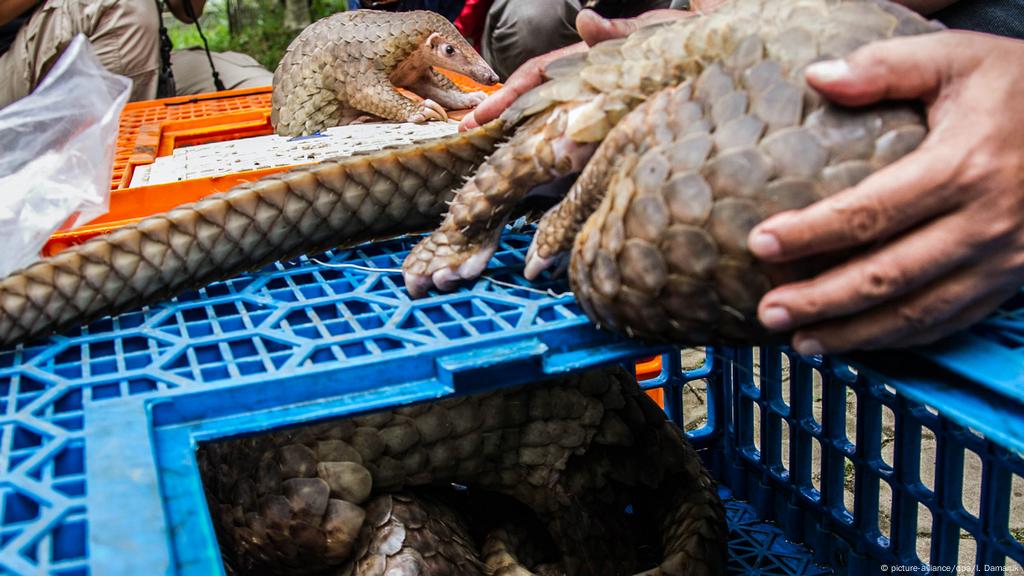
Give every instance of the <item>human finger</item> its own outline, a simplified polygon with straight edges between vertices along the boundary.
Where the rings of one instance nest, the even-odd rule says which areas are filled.
[[[583,9],[576,16],[576,30],[585,43],[591,46],[600,42],[624,37],[644,26],[655,23],[687,17],[692,15],[690,11],[666,9],[652,10],[632,18],[606,19],[593,10]]]
[[[543,70],[547,64],[557,59],[570,54],[587,50],[587,46],[584,42],[580,42],[531,59],[518,68],[506,81],[500,89],[496,91],[483,101],[470,113],[466,115],[460,123],[459,129],[464,131],[484,124],[496,118],[522,95],[538,85],[543,81]]]
[[[858,106],[885,100],[923,99],[927,101],[934,97],[941,86],[951,64],[951,59],[935,56],[956,49],[949,44],[959,41],[954,33],[937,33],[898,38],[869,44],[857,50],[844,59],[822,61],[808,66],[805,73],[808,83],[829,99],[848,106]]]
[[[784,261],[862,245],[888,237],[953,207],[957,200],[956,190],[948,184],[953,181],[959,164],[965,152],[957,147],[930,145],[927,141],[920,148],[887,167],[871,175],[857,185],[802,209],[780,213],[762,222],[752,230],[748,237],[748,246],[754,256],[767,261]]]
[[[989,315],[1017,292],[1019,288],[1013,287],[1006,289],[1000,290],[989,296],[984,298],[960,311],[944,322],[940,322],[930,329],[905,339],[898,344],[902,347],[910,347],[928,345],[971,326]]]
[[[977,242],[966,240],[962,231],[969,228],[961,214],[951,214],[858,257],[841,264],[812,279],[781,286],[767,293],[759,303],[759,318],[768,330],[783,331],[866,310],[903,295],[925,285],[960,265],[977,251]]]
[[[866,350],[900,346],[905,342],[925,334],[935,337],[940,326],[951,327],[960,313],[979,301],[991,302],[994,289],[991,280],[991,274],[986,265],[978,264],[964,269],[916,292],[863,313],[825,322],[796,332],[792,339],[793,348],[800,354],[806,355],[843,353],[853,350]],[[973,320],[980,318],[979,310],[974,310]]]

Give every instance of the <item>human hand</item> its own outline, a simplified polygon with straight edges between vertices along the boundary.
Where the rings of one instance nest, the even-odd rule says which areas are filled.
[[[496,118],[522,95],[541,83],[543,79],[542,74],[545,67],[551,62],[566,55],[587,50],[587,46],[583,41],[569,46],[529,59],[510,75],[502,87],[483,100],[474,110],[466,115],[460,123],[459,130],[466,130],[478,127]]]
[[[780,262],[857,247],[865,250],[856,257],[806,281],[780,286],[762,297],[758,317],[769,330],[796,330],[791,343],[800,354],[927,344],[983,318],[1015,292],[1024,280],[1024,123],[1024,107],[1019,99],[1024,90],[1024,42],[974,33],[946,32],[887,41],[864,47],[845,60],[816,64],[806,70],[809,83],[829,98],[843,105],[859,106],[887,99],[921,99],[927,107],[930,133],[917,150],[853,187],[804,209],[775,215],[752,230],[747,242],[752,253],[765,261]]]
[[[624,37],[642,26],[669,19],[684,17],[693,14],[687,11],[662,9],[650,11],[634,18],[616,19],[605,19],[592,10],[582,10],[576,17],[576,28],[583,41],[528,60],[509,77],[502,87],[487,98],[472,112],[466,115],[460,123],[460,130],[475,128],[496,118],[523,94],[540,84],[543,80],[543,70],[551,62],[569,54],[585,51],[588,47],[601,41]]]

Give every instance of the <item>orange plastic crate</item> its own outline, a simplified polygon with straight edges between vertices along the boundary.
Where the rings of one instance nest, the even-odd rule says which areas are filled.
[[[169,155],[177,148],[199,144],[273,134],[270,119],[270,86],[131,103],[127,104],[121,115],[112,176],[109,212],[78,229],[56,232],[43,247],[43,255],[47,256],[150,215],[168,211],[182,204],[194,202],[208,195],[227,190],[241,183],[257,180],[270,174],[286,170],[294,166],[282,166],[177,182],[129,188],[135,167],[153,163],[157,157]],[[484,87],[461,75],[443,71],[463,90],[492,92],[501,86]],[[450,114],[451,118],[461,118],[467,111],[457,111]]]
[[[638,360],[635,364],[635,370],[637,378],[641,383],[646,380],[654,378],[660,375],[662,371],[662,359],[660,355]],[[662,388],[657,388],[645,392],[660,405],[664,409],[664,396]]]

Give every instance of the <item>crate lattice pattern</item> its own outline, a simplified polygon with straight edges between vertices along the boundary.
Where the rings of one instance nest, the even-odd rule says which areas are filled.
[[[851,574],[876,574],[881,564],[926,567],[976,566],[979,573],[1005,564],[1011,573],[1024,564],[1024,458],[948,419],[933,408],[900,395],[893,386],[836,360],[800,357],[787,350],[754,348],[731,350],[725,376],[731,397],[731,424],[724,450],[732,468],[730,485],[740,498],[762,503],[762,516],[770,509],[788,538],[811,544],[820,563],[846,566]]]
[[[199,97],[179,97],[163,100],[133,103],[127,105],[121,115],[111,180],[111,191],[120,188],[123,181],[127,184],[126,172],[132,155],[136,150],[139,133],[144,126],[154,127],[163,122],[191,120],[261,109],[270,107],[270,87],[265,90],[252,90],[251,93],[224,98],[207,96]]]

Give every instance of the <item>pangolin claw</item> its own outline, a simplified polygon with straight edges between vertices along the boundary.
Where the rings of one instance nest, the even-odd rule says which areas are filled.
[[[452,291],[462,282],[478,278],[484,271],[498,244],[499,234],[489,234],[489,238],[481,244],[461,245],[452,245],[443,232],[438,231],[423,240],[411,250],[404,263],[404,275],[406,288],[412,298],[424,297],[429,290],[434,289],[444,292]]]
[[[550,267],[560,259],[557,256],[551,257],[540,256],[536,243],[531,243],[525,261],[525,265],[523,274],[526,279],[532,281],[538,278],[542,272]]]
[[[815,59],[843,56],[871,40],[938,29],[904,7],[884,0],[740,0],[715,12],[593,47],[583,60],[568,62],[502,122],[448,138],[299,169],[232,189],[72,248],[0,281],[0,343],[12,344],[135,307],[298,254],[423,229],[436,223],[456,182],[471,174],[438,230],[405,261],[407,289],[415,296],[480,275],[496,248],[498,236],[516,205],[532,187],[582,169],[574,202],[564,204],[569,221],[547,249],[530,253],[526,273],[535,277],[553,255],[571,251],[570,280],[579,302],[593,321],[632,335],[702,345],[723,341],[769,341],[754,314],[760,297],[776,283],[809,276],[809,270],[761,265],[748,254],[745,237],[762,218],[808,204],[856,183],[917,146],[928,128],[918,109],[903,103],[852,110],[833,108],[806,87],[801,70]],[[585,377],[560,387],[543,387],[461,408],[457,402],[410,406],[385,417],[333,429],[323,438],[295,437],[307,450],[253,454],[253,445],[234,454],[240,475],[216,480],[229,501],[217,516],[237,546],[259,561],[292,573],[313,573],[312,561],[337,560],[348,545],[361,508],[333,495],[362,490],[333,490],[330,482],[343,468],[316,468],[314,458],[358,458],[373,475],[373,491],[395,490],[414,482],[458,479],[503,488],[542,515],[569,574],[631,574],[636,549],[619,501],[610,507],[603,488],[618,482],[634,488],[659,477],[670,494],[658,493],[657,525],[666,535],[661,574],[724,573],[724,526],[713,485],[697,456],[633,382],[628,389]],[[278,113],[297,132],[315,131],[319,124]],[[398,529],[382,536],[380,549],[391,549],[405,540]],[[425,119],[447,117],[429,100],[417,110]],[[380,101],[394,90],[363,96]],[[399,118],[410,116],[405,100]],[[690,570],[691,558],[706,564]]]
[[[420,123],[448,118],[438,103],[461,108],[472,106],[480,97],[463,93],[454,82],[435,69],[440,68],[463,74],[481,83],[494,84],[496,74],[446,17],[426,10],[396,13],[372,10],[349,10],[321,19],[305,29],[291,43],[275,71],[272,101],[271,121],[278,135],[291,136],[306,134],[348,123],[366,113],[378,120]],[[431,101],[421,104],[398,92],[395,88],[402,88]]]
[[[406,118],[406,122],[417,123],[423,123],[431,121],[447,121],[448,117],[447,112],[437,103],[429,99],[422,100],[422,107],[417,111]]]

